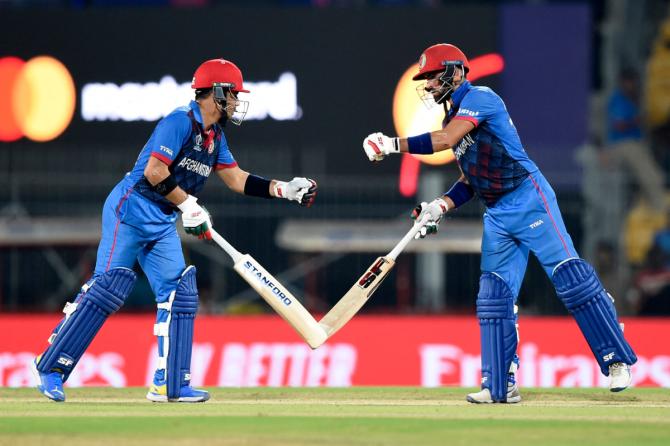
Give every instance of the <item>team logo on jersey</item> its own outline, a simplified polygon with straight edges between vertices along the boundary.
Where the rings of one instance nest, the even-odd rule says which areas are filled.
[[[195,138],[195,146],[192,148],[196,151],[200,152],[202,149],[202,141],[203,139],[201,135],[199,133]]]
[[[419,69],[423,69],[425,67],[427,59],[425,54],[423,54],[420,56],[419,63]]]
[[[215,146],[214,138],[212,138],[208,147],[208,154],[212,155],[211,154],[213,153]]]

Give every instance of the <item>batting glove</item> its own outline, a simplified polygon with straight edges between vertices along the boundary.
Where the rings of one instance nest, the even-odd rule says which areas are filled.
[[[370,135],[364,139],[363,144],[364,150],[370,161],[382,161],[387,155],[400,152],[399,145],[399,138],[391,138],[379,132]]]
[[[197,204],[197,198],[193,196],[189,195],[185,201],[181,203],[178,207],[182,213],[182,220],[185,232],[188,234],[194,235],[201,239],[212,239],[211,234],[212,222],[209,212],[203,207]]]
[[[296,177],[289,182],[275,181],[274,192],[276,197],[284,198],[293,201],[297,201],[302,206],[310,207],[314,202],[317,192],[317,184],[314,180],[302,177]]]
[[[426,223],[420,229],[415,236],[415,239],[424,238],[428,235],[436,233],[439,227],[439,223],[448,210],[448,205],[442,198],[438,198],[429,203],[425,202],[421,203],[414,208],[411,213],[411,219],[418,221],[423,220],[425,216],[429,217]]]

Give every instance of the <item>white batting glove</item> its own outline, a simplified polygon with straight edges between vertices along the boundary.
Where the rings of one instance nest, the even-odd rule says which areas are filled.
[[[284,198],[293,201],[297,201],[302,206],[310,207],[314,202],[317,192],[317,184],[314,180],[302,177],[295,177],[290,182],[275,181],[274,190],[275,197]]]
[[[193,196],[189,195],[185,201],[178,205],[178,207],[182,213],[182,220],[185,232],[192,235],[197,236],[201,239],[211,239],[211,231],[212,225],[211,218],[208,211],[203,207],[197,204],[197,198]]]
[[[391,138],[379,132],[370,135],[364,139],[363,144],[364,150],[370,161],[382,161],[387,155],[400,152],[399,145],[399,138]]]
[[[448,204],[441,198],[437,198],[429,203],[423,202],[416,206],[411,213],[411,218],[417,221],[421,221],[425,216],[429,216],[429,218],[425,224],[420,229],[415,236],[415,239],[424,238],[428,235],[436,233],[439,227],[439,223],[444,215],[449,209]]]

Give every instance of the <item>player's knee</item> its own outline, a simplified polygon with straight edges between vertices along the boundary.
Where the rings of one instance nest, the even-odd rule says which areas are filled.
[[[501,278],[497,275],[489,272],[485,272],[481,274],[478,296],[476,301],[477,313],[478,318],[483,319],[487,319],[514,318],[514,297],[508,284]]]
[[[174,298],[171,309],[173,313],[196,313],[198,308],[198,293],[196,279],[196,268],[191,265],[186,268],[183,273],[176,288]]]
[[[85,297],[88,301],[96,305],[109,315],[119,310],[132,290],[136,281],[136,274],[132,270],[125,268],[113,268],[98,276],[86,292]]]
[[[575,310],[598,296],[604,289],[591,265],[582,259],[574,258],[566,261],[558,266],[553,272],[552,281],[554,285],[558,296],[564,303],[569,311]]]

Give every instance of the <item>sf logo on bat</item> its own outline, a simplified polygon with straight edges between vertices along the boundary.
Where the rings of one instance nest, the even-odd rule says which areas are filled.
[[[359,287],[366,289],[377,279],[382,272],[381,268],[383,264],[388,262],[383,258],[379,258],[361,278],[358,283]]]

